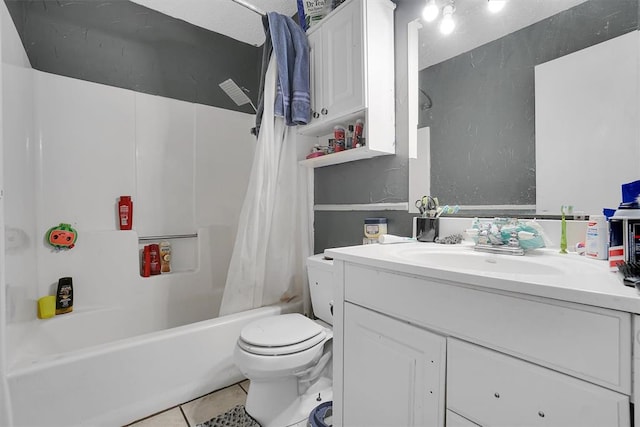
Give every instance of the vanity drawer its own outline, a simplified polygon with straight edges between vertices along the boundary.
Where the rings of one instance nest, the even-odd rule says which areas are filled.
[[[346,300],[438,332],[444,335],[455,337],[503,352],[586,380],[626,394],[631,394],[631,317],[629,313],[519,294],[486,290],[482,288],[393,273],[348,263],[344,267],[344,291]]]
[[[599,427],[630,426],[629,397],[624,395],[530,363],[471,344],[450,338],[447,345],[447,408],[482,426],[562,426]]]

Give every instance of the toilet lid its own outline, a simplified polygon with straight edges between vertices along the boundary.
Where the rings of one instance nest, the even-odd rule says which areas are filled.
[[[242,329],[238,343],[241,348],[253,354],[266,355],[279,355],[290,354],[306,350],[324,341],[326,333],[322,326],[300,314],[294,313],[259,319],[249,324]]]

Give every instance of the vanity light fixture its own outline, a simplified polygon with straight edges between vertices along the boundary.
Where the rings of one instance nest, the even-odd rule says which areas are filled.
[[[451,34],[455,28],[455,22],[453,18],[453,14],[455,10],[453,3],[446,5],[443,9],[443,16],[439,28],[441,33],[445,35]]]
[[[492,13],[496,13],[500,11],[505,7],[507,0],[487,0],[487,6],[488,10]]]
[[[423,19],[427,22],[432,22],[438,17],[439,13],[439,9],[437,5],[435,0],[427,0],[426,6],[423,10]]]

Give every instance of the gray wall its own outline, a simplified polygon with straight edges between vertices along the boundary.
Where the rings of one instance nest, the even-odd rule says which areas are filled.
[[[254,112],[250,106],[237,107],[217,85],[228,78],[250,90],[249,96],[256,104],[262,49],[198,27],[128,1],[75,0],[71,1],[5,0],[33,68],[46,72],[161,96],[250,113]]]
[[[638,28],[638,0],[593,0],[481,47],[421,71],[419,84],[433,99],[433,108],[420,114],[419,127],[431,126],[431,192],[449,204],[535,204],[535,167],[534,66]],[[393,202],[406,202],[408,197],[408,163],[406,85],[406,24],[420,16],[425,1],[419,0],[396,1],[395,23],[396,65],[396,155],[315,169],[315,204],[335,204]],[[316,212],[315,227],[316,240],[314,249],[317,254],[327,248],[361,243],[364,217],[381,216],[389,218],[389,233],[410,236],[412,214],[398,212]],[[472,215],[497,214],[477,211]],[[489,59],[501,58],[501,64]]]
[[[394,40],[395,46],[395,71],[396,119],[396,155],[380,157],[316,169],[314,174],[315,204],[387,203],[406,202],[408,197],[408,141],[407,74],[407,24],[419,16],[424,5],[424,0],[396,0]],[[316,210],[314,223],[315,231],[314,253],[320,253],[327,248],[361,244],[364,236],[364,219],[368,217],[386,217],[388,221],[388,233],[409,236],[412,231],[412,215],[402,211],[381,211],[377,212],[347,211],[328,212]]]
[[[420,71],[420,86],[433,100],[433,108],[420,112],[419,127],[431,126],[431,189],[441,200],[460,205],[511,204],[536,204],[535,170],[545,165],[535,165],[535,125],[534,66],[638,29],[638,0],[591,0],[490,43]]]

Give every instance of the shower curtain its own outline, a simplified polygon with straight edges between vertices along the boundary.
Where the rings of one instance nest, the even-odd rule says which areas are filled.
[[[301,296],[306,277],[305,260],[311,253],[310,228],[308,210],[307,169],[298,165],[295,127],[286,126],[283,117],[274,117],[274,104],[276,91],[277,69],[275,55],[271,56],[265,77],[264,110],[246,196],[241,211],[237,233],[220,310],[220,316],[272,304]]]

